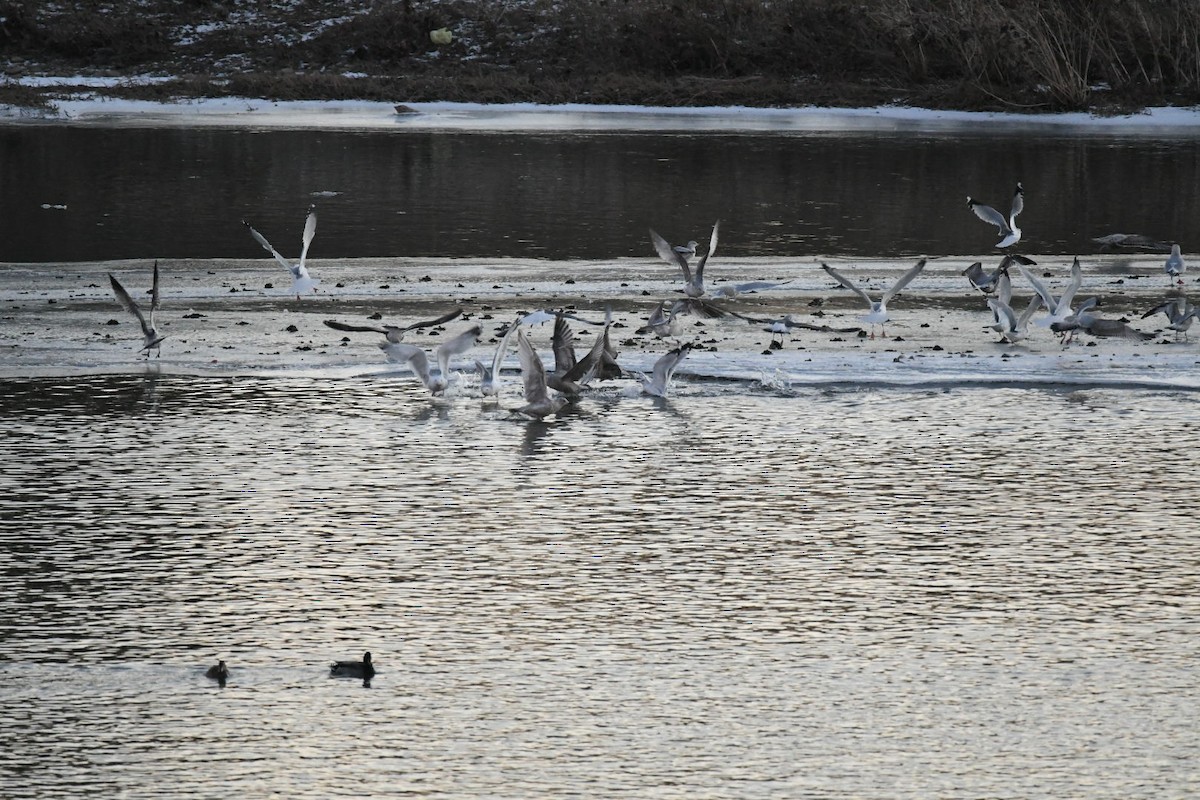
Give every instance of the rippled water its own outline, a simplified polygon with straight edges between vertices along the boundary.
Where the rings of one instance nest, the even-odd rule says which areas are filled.
[[[1196,393],[1099,388],[908,390],[843,388],[775,390],[696,381],[665,402],[600,392],[551,423],[518,422],[465,396],[433,403],[404,378],[206,377],[149,374],[4,380],[0,387],[3,427],[0,625],[0,783],[5,797],[148,797],[402,795],[470,797],[1192,797],[1200,787],[1197,542],[1188,472],[1198,436]],[[371,687],[327,676],[327,662],[371,650],[380,669]],[[222,690],[202,674],[218,657],[229,661],[233,676]]]

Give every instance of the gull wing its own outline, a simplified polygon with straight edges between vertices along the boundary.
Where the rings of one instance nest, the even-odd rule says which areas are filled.
[[[555,361],[554,374],[562,376],[573,370],[577,363],[574,347],[576,342],[574,333],[561,313],[556,316],[554,330],[552,336],[552,345]]]
[[[150,316],[149,323],[151,328],[154,328],[155,316],[160,304],[159,275],[158,263],[155,259],[153,270],[151,297]]]
[[[1013,196],[1009,220],[1010,220],[1010,225],[1023,210],[1023,189],[1022,184],[1018,182]]]
[[[1173,312],[1177,301],[1173,298],[1168,300],[1142,314],[1140,318],[1145,319],[1159,313],[1165,314],[1171,322],[1175,322]]]
[[[1082,277],[1081,267],[1078,257],[1075,257],[1071,269],[1071,278],[1059,301],[1061,307],[1069,309],[1073,301],[1074,296],[1081,285]]]
[[[703,271],[708,259],[714,254],[718,244],[719,228],[720,222],[718,219],[714,224],[712,231],[708,250],[699,260],[695,272],[696,279],[698,282],[702,280]]]
[[[681,268],[686,282],[692,282],[692,273],[686,258],[681,254],[675,251],[667,241],[651,228],[649,230],[652,242],[659,257],[668,263],[673,264]]]
[[[336,330],[350,332],[373,332],[388,335],[391,331],[398,330],[393,326],[355,325],[344,323],[334,320],[324,320],[323,322],[326,326]]]
[[[549,395],[543,363],[523,330],[518,329],[517,335],[518,343],[518,352],[522,373],[524,397],[528,404],[549,402]]]
[[[691,349],[691,345],[687,344],[673,349],[659,358],[655,363],[652,370],[652,377],[644,381],[644,386],[647,392],[653,395],[662,397],[666,394],[672,377],[679,365]]]
[[[380,344],[389,360],[408,364],[413,371],[426,387],[432,389],[435,383],[430,373],[428,358],[424,350],[418,346],[401,343],[390,343]]]
[[[506,355],[510,340],[520,325],[520,318],[519,318],[511,324],[500,342],[493,357],[492,366],[492,372],[493,382],[497,379],[500,374],[502,363]]]
[[[444,381],[448,381],[449,375],[449,362],[452,357],[468,352],[473,346],[482,333],[482,326],[477,324],[471,328],[455,336],[439,345],[436,349],[435,353],[441,373],[440,377]]]
[[[120,303],[127,311],[135,316],[139,322],[144,335],[150,335],[151,328],[144,316],[142,311],[126,290],[112,273],[108,273],[115,296]]]
[[[1031,285],[1035,291],[1041,298],[1050,313],[1054,314],[1060,302],[1049,292],[1043,283],[1034,276],[1022,265],[1018,265],[1018,269],[1022,275]]]
[[[1002,272],[997,279],[996,297],[1006,304],[1011,305],[1012,291],[1011,284],[1011,280],[1007,270]]]
[[[1029,321],[1042,304],[1042,299],[1039,295],[1035,294],[1031,298],[1029,303],[1016,322],[1016,326],[1015,330],[1020,331],[1025,329]]]
[[[311,205],[304,226],[302,241],[302,247],[299,262],[299,269],[303,275],[305,267],[306,256],[316,232],[317,216],[315,205]]]
[[[844,287],[856,293],[868,306],[868,308],[873,308],[874,302],[868,294],[845,276],[833,268],[823,262],[821,265],[822,269]]]
[[[996,316],[996,321],[1002,323],[1005,330],[1009,332],[1017,330],[1017,320],[1013,311],[1009,305],[994,298],[987,298],[987,304]]]
[[[976,261],[963,270],[961,274],[967,277],[970,283],[976,288],[982,289],[981,283],[985,282],[987,277],[982,267],[982,262]]]
[[[1011,232],[1008,220],[1001,214],[990,206],[977,202],[968,196],[968,204],[972,211],[982,220],[998,227],[1001,235],[1005,235]]]
[[[400,328],[400,330],[405,332],[428,327],[434,327],[456,319],[464,313],[462,308],[458,308],[435,319],[431,320],[417,322]]]
[[[908,285],[926,266],[927,259],[923,258],[918,261],[916,265],[903,274],[889,289],[884,292],[881,299],[881,304],[886,306],[888,302]]]
[[[283,266],[290,272],[294,274],[296,269],[277,251],[272,246],[258,231],[243,219],[243,223],[248,229],[253,238],[279,262]]]

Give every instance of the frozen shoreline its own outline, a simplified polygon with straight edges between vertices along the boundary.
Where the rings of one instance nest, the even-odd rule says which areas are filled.
[[[1080,297],[1101,296],[1104,317],[1127,317],[1135,329],[1159,333],[1148,340],[1080,336],[1065,349],[1049,330],[1037,329],[1020,346],[997,344],[984,298],[961,277],[966,258],[933,260],[920,280],[895,300],[887,339],[796,327],[776,349],[765,321],[791,315],[802,323],[838,328],[860,326],[860,304],[811,263],[784,259],[733,259],[712,275],[713,291],[737,274],[792,279],[784,288],[715,302],[765,323],[687,317],[678,337],[665,340],[635,333],[658,300],[678,298],[679,281],[670,269],[638,258],[607,262],[551,262],[511,259],[335,259],[310,262],[322,282],[320,293],[300,301],[289,295],[277,265],[267,260],[163,260],[163,305],[159,318],[167,337],[160,360],[139,357],[137,325],[114,300],[105,274],[112,270],[135,294],[146,289],[148,261],[24,265],[10,264],[0,270],[0,300],[8,320],[0,334],[0,379],[151,372],[170,375],[408,379],[407,370],[384,360],[375,334],[343,334],[323,326],[325,318],[360,323],[376,312],[389,324],[432,318],[459,305],[467,315],[433,334],[413,334],[412,342],[431,345],[477,321],[485,326],[483,340],[455,369],[463,373],[460,394],[471,396],[473,359],[489,359],[501,328],[519,313],[548,308],[572,308],[589,318],[600,319],[606,307],[613,309],[621,365],[646,372],[661,353],[684,340],[700,344],[681,369],[686,392],[794,391],[805,388],[850,385],[934,390],[952,387],[1088,387],[1200,391],[1200,354],[1195,341],[1172,341],[1160,318],[1139,319],[1169,289],[1156,273],[1158,256],[1130,260],[1121,276],[1099,268],[1117,257],[1090,258]],[[909,263],[883,260],[840,265],[873,287],[885,284]],[[1066,259],[1047,259],[1048,284],[1061,287],[1067,272]],[[548,362],[550,329],[543,325],[530,334]],[[585,348],[596,329],[572,323]],[[511,351],[505,364],[515,377],[517,358]],[[1030,290],[1019,284],[1015,292],[1022,303]]]
[[[400,113],[395,103],[359,101],[275,101],[253,98],[188,99],[170,103],[92,97],[55,101],[55,111],[0,106],[0,124],[123,127],[233,127],[290,129],[437,130],[492,132],[597,132],[614,131],[680,133],[697,132],[811,134],[844,132],[967,135],[1017,134],[1178,137],[1195,135],[1200,129],[1200,108],[1156,108],[1125,116],[1097,116],[1084,113],[1040,114],[947,111],[891,106],[852,109],[811,107],[793,108],[596,106],[591,105],[483,104],[439,102],[400,104]]]

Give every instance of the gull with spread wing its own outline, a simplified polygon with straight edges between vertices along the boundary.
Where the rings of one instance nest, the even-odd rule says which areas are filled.
[[[874,326],[878,324],[881,330],[881,337],[886,338],[886,322],[890,319],[886,304],[901,291],[925,268],[927,260],[922,258],[883,293],[879,301],[875,301],[861,288],[848,278],[823,262],[821,268],[841,285],[857,294],[869,306],[869,313],[859,318],[871,326],[871,338],[875,338]]]
[[[161,342],[165,337],[158,332],[155,322],[155,315],[159,305],[160,296],[159,291],[159,273],[157,261],[155,261],[153,270],[152,287],[150,291],[151,301],[148,316],[141,309],[118,280],[112,273],[108,273],[113,291],[120,304],[139,321],[143,335],[143,346],[139,352],[144,351],[148,360],[152,348],[156,353],[156,357],[161,357]]]
[[[1002,214],[992,207],[981,203],[968,196],[967,201],[969,208],[983,221],[997,226],[999,230],[1000,240],[995,246],[1002,249],[1014,245],[1021,240],[1022,233],[1016,222],[1017,216],[1023,211],[1023,185],[1018,181],[1012,200],[1011,209],[1007,218]]]
[[[707,262],[715,252],[717,246],[720,223],[719,219],[713,226],[708,250],[699,260],[693,270],[688,260],[695,254],[696,242],[690,242],[687,248],[672,247],[665,239],[652,229],[649,230],[652,242],[659,257],[668,263],[678,266],[682,271],[685,283],[684,292],[690,298],[700,298],[704,293],[703,272]]]
[[[315,292],[320,280],[312,278],[305,264],[308,251],[315,235],[317,219],[315,205],[310,205],[303,229],[301,254],[298,262],[293,264],[285,258],[254,228],[243,219],[243,224],[248,228],[253,238],[283,266],[288,270],[293,279],[292,292],[300,299],[301,294],[310,291]]]

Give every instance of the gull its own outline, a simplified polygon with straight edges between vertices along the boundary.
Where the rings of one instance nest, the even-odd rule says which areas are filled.
[[[515,412],[539,419],[558,412],[567,402],[566,398],[556,393],[552,395],[547,384],[547,377],[542,361],[523,330],[517,329],[518,351],[523,379],[524,397],[526,404]]]
[[[223,688],[225,686],[229,676],[229,672],[225,662],[220,659],[217,664],[209,667],[205,674],[206,677],[217,681],[219,686]]]
[[[725,299],[733,299],[743,294],[769,290],[791,283],[792,279],[782,281],[754,281],[737,284],[725,284],[712,293],[713,296]]]
[[[248,228],[253,238],[281,264],[289,271],[293,279],[292,290],[299,300],[302,293],[315,290],[320,281],[311,277],[305,265],[306,256],[315,234],[317,218],[314,204],[310,206],[303,230],[301,255],[298,264],[292,264],[277,251],[271,245],[262,235],[247,222],[243,219],[243,224]]]
[[[665,239],[651,228],[649,232],[657,254],[666,262],[677,266],[682,270],[685,282],[684,292],[688,297],[699,298],[704,294],[703,271],[708,259],[714,254],[718,243],[719,219],[713,227],[708,251],[700,258],[694,270],[690,267],[689,258],[695,254],[696,241],[690,242],[687,248],[672,247]]]
[[[672,303],[668,310],[666,301],[660,301],[657,307],[652,311],[647,320],[647,324],[634,332],[641,336],[652,332],[657,338],[676,337],[682,332],[683,324],[678,318],[678,309],[676,304]]]
[[[1151,237],[1139,234],[1129,234],[1115,233],[1099,237],[1095,237],[1091,240],[1101,245],[1101,251],[1116,247],[1120,247],[1160,252],[1165,252],[1171,249],[1172,245],[1151,238]]]
[[[439,373],[436,377],[430,373],[429,360],[425,350],[420,347],[403,343],[387,341],[379,345],[389,360],[398,363],[407,363],[416,375],[433,395],[443,394],[448,385],[450,373],[449,368],[450,359],[454,356],[463,354],[471,349],[482,334],[482,326],[477,324],[437,346],[434,352],[435,358],[439,366]]]
[[[996,298],[988,298],[987,303],[994,313],[996,322],[990,327],[1001,335],[1001,342],[1015,343],[1027,336],[1028,322],[1042,303],[1041,297],[1035,294],[1031,298],[1027,307],[1018,317],[1007,302]]]
[[[1177,285],[1183,285],[1183,281],[1182,276],[1186,269],[1186,265],[1181,254],[1181,249],[1179,244],[1172,244],[1170,255],[1165,262],[1164,269],[1169,278],[1176,279]]]
[[[160,343],[165,337],[158,332],[155,323],[155,314],[159,306],[159,274],[157,261],[155,261],[153,270],[152,287],[150,291],[151,301],[148,320],[137,304],[122,285],[112,273],[108,273],[114,294],[121,305],[138,319],[141,327],[144,339],[140,352],[144,351],[148,360],[151,349],[155,350],[157,357],[161,357]]]
[[[417,322],[403,327],[390,325],[356,325],[339,322],[335,320],[324,320],[324,324],[332,329],[349,332],[376,332],[384,335],[388,343],[396,344],[402,342],[405,335],[408,331],[437,326],[453,320],[462,315],[463,310],[458,308],[435,319]]]
[[[676,370],[693,346],[690,342],[673,349],[656,360],[650,376],[640,375],[643,393],[656,397],[666,397],[669,389],[671,380]]]
[[[500,341],[494,354],[491,365],[486,365],[479,360],[475,361],[476,370],[480,373],[480,391],[486,397],[497,397],[500,393],[502,387],[501,376],[501,367],[509,346],[509,341],[522,322],[522,318],[518,317],[507,329]]]
[[[1094,303],[1094,298],[1081,305],[1080,310],[1064,321],[1052,325],[1052,329],[1059,333],[1068,333],[1063,346],[1070,345],[1076,331],[1081,330],[1095,337],[1119,337],[1143,340],[1151,339],[1154,335],[1133,329],[1122,319],[1104,319],[1090,311]]]
[[[1060,297],[1056,297],[1034,276],[1022,265],[1018,265],[1019,270],[1024,278],[1029,282],[1040,297],[1048,310],[1048,315],[1039,320],[1038,324],[1043,327],[1049,327],[1057,322],[1063,322],[1074,313],[1071,306],[1075,294],[1081,285],[1082,275],[1078,257],[1075,257],[1071,269],[1071,277],[1067,287]]]
[[[616,355],[607,336],[612,322],[610,312],[604,330],[596,336],[592,346],[583,359],[577,359],[574,350],[575,338],[574,333],[561,313],[556,320],[552,342],[555,359],[555,369],[547,375],[547,382],[550,388],[568,395],[578,395],[587,384],[599,374],[603,378],[619,377],[622,372],[615,359]]]
[[[362,661],[337,661],[332,663],[330,669],[330,675],[334,677],[346,677],[361,678],[365,682],[370,680],[376,673],[370,652],[365,652]]]
[[[1066,346],[1072,343],[1076,331],[1082,329],[1092,334],[1093,328],[1100,329],[1109,321],[1101,319],[1093,310],[1098,305],[1098,299],[1093,297],[1081,303],[1077,309],[1073,310],[1064,318],[1056,320],[1050,322],[1049,326],[1052,331],[1063,337],[1063,345]],[[1121,334],[1110,332],[1108,333],[1094,333],[1098,336],[1113,336]]]
[[[1188,301],[1187,297],[1181,294],[1176,297],[1170,298],[1144,313],[1141,318],[1146,319],[1157,313],[1163,313],[1169,319],[1168,329],[1174,331],[1176,340],[1181,337],[1186,341],[1188,337],[1188,331],[1195,319],[1200,318],[1200,309]]]
[[[887,303],[911,282],[924,268],[926,264],[926,258],[921,258],[916,265],[903,274],[892,286],[883,293],[879,301],[873,301],[869,295],[845,276],[823,262],[821,267],[842,286],[854,292],[868,304],[870,312],[859,319],[871,325],[871,338],[875,337],[873,328],[876,324],[880,325],[882,338],[886,338],[886,332],[885,325],[889,318],[887,307]]]
[[[967,201],[969,208],[982,220],[999,228],[1000,240],[995,246],[999,248],[1008,248],[1021,240],[1021,231],[1016,224],[1016,219],[1023,209],[1023,185],[1018,181],[1013,197],[1010,214],[1007,219],[999,212],[990,206],[982,204],[968,196]]]
[[[982,291],[986,294],[994,294],[997,290],[1001,277],[1007,277],[1009,268],[1012,263],[1017,263],[1028,266],[1036,265],[1035,261],[1020,255],[1012,254],[1006,254],[995,270],[989,273],[984,271],[982,267],[982,262],[975,262],[961,273],[966,276],[973,287]]]

